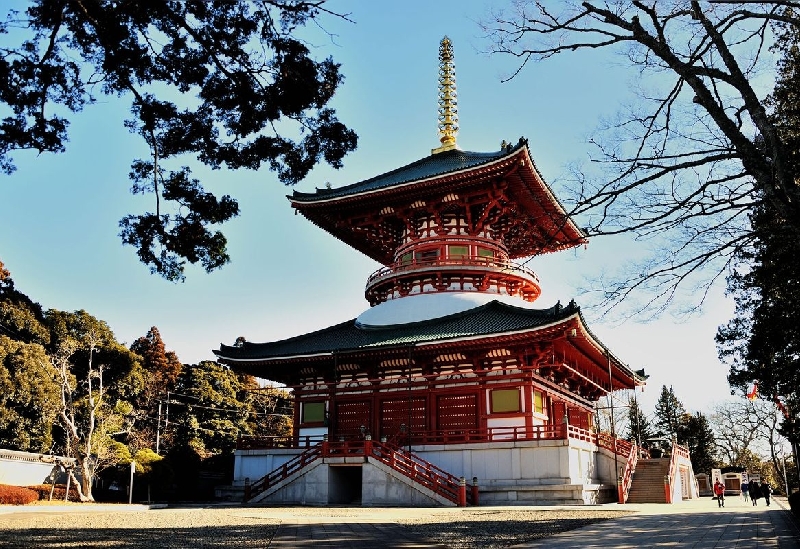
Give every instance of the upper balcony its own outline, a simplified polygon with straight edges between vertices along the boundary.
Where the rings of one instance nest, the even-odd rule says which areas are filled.
[[[517,295],[528,301],[534,301],[541,293],[538,275],[528,268],[505,259],[475,255],[466,255],[458,257],[418,256],[416,255],[379,269],[370,275],[366,283],[365,294],[368,301],[373,305],[395,298],[413,294],[449,291],[473,291],[513,295]]]

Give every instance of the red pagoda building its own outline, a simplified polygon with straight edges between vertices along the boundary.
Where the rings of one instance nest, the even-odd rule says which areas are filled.
[[[224,345],[216,352],[219,361],[237,371],[287,385],[294,394],[294,430],[291,440],[243,441],[236,453],[235,482],[245,486],[245,498],[254,502],[416,505],[483,503],[592,503],[616,500],[626,487],[638,453],[627,443],[596,432],[596,400],[610,392],[644,385],[645,377],[631,370],[591,333],[575,302],[538,310],[532,305],[542,291],[535,272],[513,261],[586,244],[586,235],[573,223],[536,168],[525,139],[492,152],[464,152],[455,145],[458,126],[452,45],[446,37],[440,45],[439,116],[440,146],[428,156],[397,169],[351,185],[289,195],[290,205],[316,225],[384,266],[368,277],[364,294],[370,306],[361,316],[324,329],[281,341]]]

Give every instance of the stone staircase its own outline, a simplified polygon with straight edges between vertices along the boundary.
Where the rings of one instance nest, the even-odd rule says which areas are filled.
[[[664,484],[665,486],[664,477],[669,474],[670,458],[661,458],[659,459],[642,459],[638,461],[631,483],[627,503],[667,503]]]
[[[255,482],[244,487],[243,499],[245,503],[260,503],[266,501],[270,495],[287,486],[321,464],[370,464],[384,471],[392,471],[399,474],[395,477],[422,492],[432,500],[442,504],[454,504],[460,506],[474,504],[472,491],[466,489],[466,480],[455,476],[416,455],[390,443],[368,440],[332,442],[325,441],[309,448]]]

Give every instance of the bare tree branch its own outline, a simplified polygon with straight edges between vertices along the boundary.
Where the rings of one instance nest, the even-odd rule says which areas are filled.
[[[793,2],[701,3],[695,0],[688,2],[648,3],[636,1],[557,3],[544,2],[517,1],[510,12],[496,12],[483,27],[492,44],[490,52],[515,56],[521,61],[512,78],[528,63],[587,49],[610,48],[623,55],[640,73],[638,80],[658,91],[638,91],[640,100],[595,134],[591,141],[597,151],[590,166],[576,167],[569,182],[571,212],[592,236],[629,234],[639,241],[651,241],[661,252],[625,270],[635,276],[620,276],[611,282],[594,280],[598,304],[607,310],[641,295],[645,304],[633,306],[639,312],[661,313],[671,307],[681,287],[705,288],[700,297],[735,263],[733,254],[752,241],[749,214],[765,202],[800,236],[800,188],[790,175],[781,140],[767,109],[766,92],[753,86],[757,75],[775,71],[775,60],[769,49],[774,44],[773,24],[800,25],[794,13],[786,10]]]

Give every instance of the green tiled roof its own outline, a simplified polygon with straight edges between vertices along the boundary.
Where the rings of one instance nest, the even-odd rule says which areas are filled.
[[[563,320],[577,313],[579,309],[573,302],[566,307],[559,305],[546,309],[527,309],[492,301],[464,312],[421,322],[377,328],[358,328],[354,319],[321,330],[279,341],[264,343],[245,342],[240,346],[221,345],[219,350],[213,352],[222,360],[228,359],[232,362],[329,353],[341,351],[400,346],[474,336],[487,336],[535,328]]]
[[[306,193],[295,191],[289,198],[294,201],[301,202],[321,200],[342,197],[363,192],[371,191],[454,172],[484,164],[513,153],[525,144],[522,139],[515,147],[508,147],[496,152],[469,152],[456,149],[431,155],[394,170],[351,185],[330,189],[319,189],[314,193]]]

